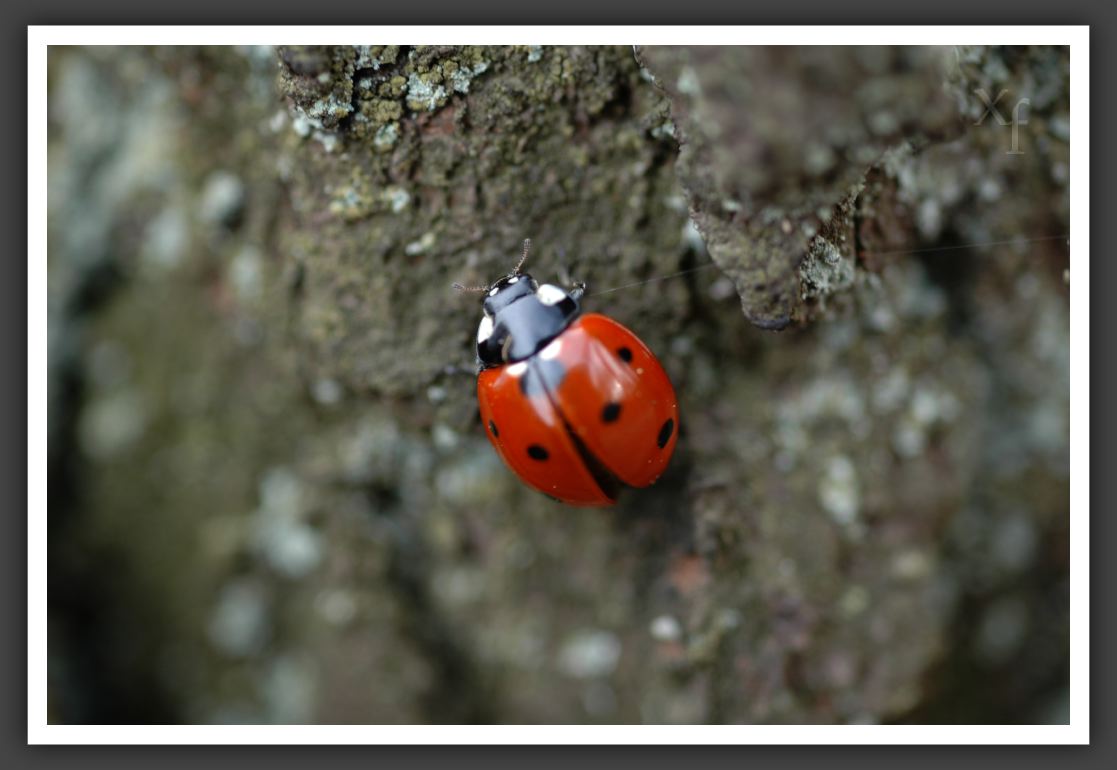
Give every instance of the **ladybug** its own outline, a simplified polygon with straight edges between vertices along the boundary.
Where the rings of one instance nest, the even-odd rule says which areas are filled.
[[[527,239],[520,262],[513,271],[489,286],[472,289],[485,292],[482,317],[477,334],[478,381],[477,387],[480,415],[487,434],[500,457],[526,484],[555,499],[572,505],[601,506],[614,504],[622,486],[645,487],[655,482],[666,468],[677,442],[679,419],[675,390],[659,361],[632,331],[602,314],[581,314],[582,283],[567,292],[553,284],[541,284],[521,270],[531,244]]]

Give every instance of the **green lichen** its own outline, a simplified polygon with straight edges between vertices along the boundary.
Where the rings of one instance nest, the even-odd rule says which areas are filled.
[[[392,100],[378,99],[371,103],[371,110],[366,110],[364,113],[370,117],[374,125],[380,126],[400,119],[403,113],[402,107],[398,101]]]
[[[399,136],[399,125],[396,123],[390,123],[380,127],[377,131],[373,139],[373,145],[376,150],[381,151],[385,151],[394,146]]]
[[[448,96],[447,90],[441,83],[441,72],[433,73],[429,72],[421,75],[412,72],[407,82],[407,105],[411,110],[431,112],[446,104]]]
[[[850,287],[855,279],[855,268],[852,260],[843,256],[842,248],[821,236],[816,236],[811,240],[806,257],[799,267],[799,275],[801,291],[800,297],[805,300],[818,300],[830,294],[842,291]]]

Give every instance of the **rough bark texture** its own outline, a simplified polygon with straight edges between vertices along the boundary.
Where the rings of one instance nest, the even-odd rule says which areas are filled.
[[[54,721],[641,722],[1065,721],[1067,717],[1068,349],[1068,52],[1063,49],[684,49],[370,46],[353,48],[53,50],[50,62],[50,716]],[[479,307],[450,283],[482,284],[507,271],[530,235],[536,277],[588,281],[586,306],[630,325],[661,357],[681,396],[681,441],[669,471],[654,488],[629,492],[613,511],[570,509],[527,490],[500,464],[477,424],[471,354]],[[998,114],[1028,97],[1027,124],[1001,126],[978,96],[1008,89]]]

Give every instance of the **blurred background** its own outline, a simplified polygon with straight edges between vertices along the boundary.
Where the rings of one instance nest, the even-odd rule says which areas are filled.
[[[1069,52],[1064,48],[700,48],[371,46],[347,47],[51,48],[49,63],[49,721],[67,723],[940,723],[1068,722]],[[680,396],[680,443],[665,477],[605,510],[570,508],[528,490],[498,461],[478,422],[472,367],[479,303],[449,285],[487,283],[512,268],[526,236],[536,244],[528,268],[540,280],[587,280],[586,308],[627,324],[659,355]]]

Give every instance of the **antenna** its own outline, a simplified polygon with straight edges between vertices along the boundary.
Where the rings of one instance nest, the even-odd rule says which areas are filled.
[[[522,255],[512,274],[515,275],[519,275],[522,267],[528,256],[531,245],[531,239],[529,238],[524,240]]]

